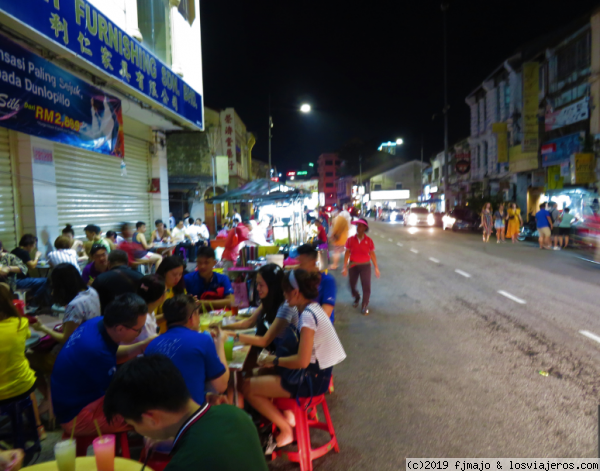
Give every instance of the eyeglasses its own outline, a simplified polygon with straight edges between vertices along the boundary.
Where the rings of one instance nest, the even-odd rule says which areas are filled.
[[[133,328],[133,327],[122,324],[124,325],[122,326],[133,331],[137,333],[138,335],[141,334],[142,330],[143,330],[144,326],[138,329]]]

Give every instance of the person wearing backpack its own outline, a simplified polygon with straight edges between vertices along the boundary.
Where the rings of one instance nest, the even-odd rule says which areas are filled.
[[[282,447],[294,442],[293,428],[295,425],[292,413],[285,416],[272,403],[272,398],[308,398],[324,394],[329,386],[333,367],[343,361],[347,356],[328,316],[319,304],[313,301],[317,299],[320,280],[319,273],[311,273],[301,269],[291,271],[285,275],[282,284],[285,297],[289,305],[296,308],[300,314],[297,328],[292,324],[288,325],[274,355],[269,355],[261,362],[261,366],[274,368],[273,374],[246,379],[243,386],[243,393],[248,402],[260,413],[276,425],[280,432],[272,446],[267,449],[266,454],[272,453],[275,447]]]

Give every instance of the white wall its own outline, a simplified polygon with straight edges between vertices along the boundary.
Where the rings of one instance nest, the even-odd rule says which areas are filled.
[[[116,25],[125,31],[127,31],[125,9],[125,0],[88,0],[88,2],[94,6]]]

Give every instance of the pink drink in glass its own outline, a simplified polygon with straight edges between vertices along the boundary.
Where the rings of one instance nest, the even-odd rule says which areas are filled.
[[[115,435],[104,435],[93,440],[93,448],[98,471],[114,471],[115,451]]]

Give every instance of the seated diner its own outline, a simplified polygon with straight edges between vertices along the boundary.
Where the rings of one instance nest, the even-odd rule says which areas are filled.
[[[91,247],[90,254],[91,263],[85,266],[82,273],[83,280],[87,285],[91,285],[98,276],[108,270],[108,252],[105,245],[99,244],[95,244]]]
[[[172,255],[164,258],[156,274],[162,276],[165,282],[165,300],[169,299],[180,294],[187,294],[183,277],[186,264],[180,257]],[[162,316],[164,303],[157,307],[156,313],[160,334],[166,332],[167,326],[163,316]]]
[[[209,247],[202,247],[198,249],[197,260],[197,270],[184,276],[185,287],[189,295],[196,296],[200,304],[204,304],[207,307],[211,306],[216,309],[230,307],[234,302],[234,296],[232,287],[228,277],[219,273],[213,272],[213,269],[216,264],[215,253],[213,249]]]
[[[87,256],[78,256],[75,249],[71,248],[72,242],[68,236],[63,235],[58,237],[55,241],[54,246],[55,246],[55,250],[47,254],[47,258],[52,268],[54,268],[63,263],[71,263],[81,274],[81,271],[79,263],[87,260]]]

